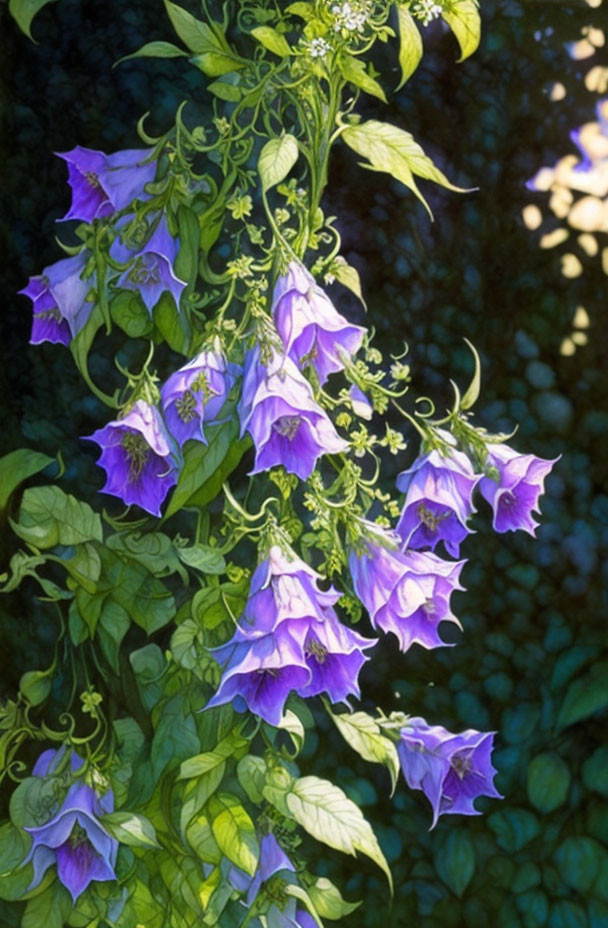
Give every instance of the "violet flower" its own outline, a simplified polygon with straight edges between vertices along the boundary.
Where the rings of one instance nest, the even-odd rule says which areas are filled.
[[[29,297],[33,304],[33,320],[30,344],[39,344],[45,341],[62,344],[67,346],[87,322],[94,304],[86,300],[92,285],[92,277],[85,281],[81,276],[87,262],[87,256],[85,252],[63,259],[44,269],[41,275],[31,277],[26,287],[18,292]]]
[[[138,292],[150,314],[163,293],[167,291],[172,295],[179,310],[180,296],[187,284],[176,276],[173,267],[179,248],[178,240],[170,234],[166,218],[163,214],[157,223],[148,241],[140,249],[132,250],[117,237],[110,247],[110,256],[119,263],[133,262],[114,283],[117,287]]]
[[[141,163],[152,153],[149,149],[119,151],[110,155],[97,151],[77,146],[69,152],[57,153],[68,165],[68,182],[72,190],[72,202],[68,212],[61,221],[76,219],[91,223],[95,219],[109,216],[117,210],[124,209],[136,199],[145,199],[144,186],[155,179],[156,162]]]
[[[373,417],[373,407],[365,393],[353,383],[349,390],[349,397],[353,411],[356,415],[368,421]]]
[[[279,465],[305,481],[311,474],[320,456],[327,453],[338,453],[348,448],[348,443],[340,438],[326,413],[316,403],[310,386],[289,357],[283,357],[274,351],[267,367],[261,363],[259,345],[246,355],[241,402],[239,406],[241,436],[248,430],[252,436],[256,450],[254,467],[250,474],[255,474]]]
[[[475,474],[466,455],[451,448],[446,455],[434,450],[417,459],[411,467],[397,477],[397,488],[406,494],[403,509],[396,530],[403,540],[406,548],[435,548],[439,541],[443,541],[447,552],[458,558],[460,544],[470,531],[467,526],[467,520],[475,510],[472,503],[472,493],[482,476]]]
[[[215,349],[208,348],[202,351],[194,358],[169,377],[161,389],[161,401],[164,417],[170,432],[181,447],[189,438],[207,443],[204,432],[204,423],[211,424],[216,420],[221,409],[240,372],[240,366],[227,362],[219,347]]]
[[[179,470],[178,463],[178,451],[164,424],[158,409],[143,400],[138,400],[125,416],[109,423],[86,438],[100,445],[102,453],[97,463],[106,470],[107,480],[101,491],[118,497],[127,505],[136,504],[153,515],[160,516],[160,507],[169,491],[177,482]]]
[[[359,350],[365,332],[364,328],[349,323],[335,308],[331,301],[304,266],[294,261],[289,266],[286,275],[279,277],[274,288],[272,310],[275,324],[289,357],[301,368],[311,364],[317,372],[321,385],[331,373],[343,370],[345,365],[342,355],[352,356]]]
[[[263,883],[282,871],[295,873],[295,868],[287,855],[280,846],[274,834],[270,833],[263,836],[260,841],[260,852],[257,869],[253,877],[229,862],[225,857],[222,861],[222,869],[226,870],[225,876],[234,889],[241,893],[247,893],[246,899],[247,905],[251,907]]]
[[[114,870],[119,842],[109,834],[99,820],[100,816],[113,811],[114,804],[113,795],[110,790],[101,798],[92,787],[77,781],[70,788],[62,804],[50,820],[41,826],[24,828],[32,835],[33,842],[25,862],[33,861],[34,877],[29,889],[38,886],[50,866],[56,864],[58,878],[70,893],[74,903],[92,881],[105,881],[117,879]],[[45,776],[53,770],[59,752],[47,751],[42,754],[33,770],[34,776]],[[72,772],[82,766],[82,760],[72,755]]]
[[[538,505],[539,496],[544,492],[544,480],[559,459],[547,460],[530,455],[519,454],[507,445],[501,444],[489,444],[487,464],[498,471],[499,481],[483,476],[480,485],[481,494],[490,504],[494,510],[493,527],[496,532],[503,533],[509,531],[523,530],[534,536],[538,524],[531,515],[533,511],[539,512]]]
[[[441,814],[460,814],[473,815],[480,814],[474,806],[474,800],[479,796],[502,798],[494,786],[493,779],[496,772],[491,762],[494,732],[486,733],[468,730],[456,735],[439,726],[429,726],[423,718],[411,718],[400,732],[400,739],[397,748],[404,776],[410,788],[423,790],[431,803],[433,810],[433,828]]]
[[[236,710],[244,711],[245,706],[274,726],[279,724],[287,697],[293,689],[303,698],[327,692],[333,702],[344,701],[348,695],[359,695],[357,676],[366,658],[362,651],[374,645],[375,641],[360,636],[341,624],[332,608],[340,595],[332,588],[323,592],[318,586],[320,576],[293,553],[288,557],[278,545],[272,545],[267,558],[254,571],[248,600],[234,636],[228,643],[214,650],[216,658],[224,667],[219,689],[208,704],[213,707],[233,700]]]

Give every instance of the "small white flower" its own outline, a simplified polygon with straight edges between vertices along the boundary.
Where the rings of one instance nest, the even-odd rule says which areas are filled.
[[[433,2],[435,0],[416,0],[411,6],[411,13],[421,21],[425,27],[433,20],[441,16],[443,9],[442,4]]]

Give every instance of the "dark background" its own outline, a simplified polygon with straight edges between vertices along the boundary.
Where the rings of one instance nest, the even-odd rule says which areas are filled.
[[[577,64],[564,49],[587,24],[608,25],[607,11],[575,3],[485,1],[483,43],[474,58],[458,66],[455,40],[437,23],[425,31],[426,56],[420,69],[387,108],[367,100],[363,112],[408,128],[454,182],[480,190],[462,196],[423,185],[436,217],[432,225],[410,194],[380,175],[361,172],[351,151],[336,150],[325,211],[339,216],[346,257],[360,269],[379,348],[389,353],[407,340],[417,389],[433,396],[440,409],[449,402],[448,377],[466,386],[472,364],[462,336],[472,339],[482,356],[484,379],[476,419],[490,431],[520,429],[511,443],[519,450],[561,460],[548,481],[538,536],[492,534],[485,503],[464,548],[466,593],[455,597],[464,632],[451,634],[455,648],[400,654],[389,638],[361,675],[365,707],[405,710],[456,731],[469,727],[497,731],[495,761],[504,802],[480,800],[478,818],[444,817],[430,834],[430,807],[421,793],[408,792],[402,780],[392,800],[386,773],[366,765],[328,730],[309,736],[302,772],[330,776],[357,800],[376,828],[395,876],[396,897],[389,915],[387,889],[372,865],[325,853],[311,842],[308,851],[351,899],[364,898],[364,907],[344,922],[354,926],[433,926],[591,928],[608,927],[608,750],[605,746],[608,666],[605,662],[608,429],[606,280],[599,259],[586,259],[584,275],[573,281],[561,277],[558,254],[538,248],[538,236],[520,221],[522,206],[536,201],[548,215],[547,197],[526,191],[525,179],[572,150],[567,131],[593,118],[596,97],[585,90],[582,78],[591,65],[606,62],[605,50]],[[202,76],[183,60],[129,62],[111,70],[113,61],[154,38],[174,39],[159,0],[114,1],[62,0],[41,12],[32,28],[38,47],[21,35],[1,4],[3,137],[0,157],[2,292],[0,327],[1,451],[28,446],[54,454],[61,446],[68,465],[64,485],[86,498],[101,486],[93,455],[78,439],[106,421],[97,401],[89,397],[66,352],[51,345],[29,346],[31,303],[15,294],[32,275],[62,256],[53,239],[69,201],[64,164],[52,154],[80,145],[108,151],[140,146],[133,126],[145,110],[152,109],[149,132],[166,130],[181,99],[193,96],[206,107]],[[10,692],[24,669],[39,666],[55,630],[35,600],[15,597],[0,603],[0,671]],[[580,304],[590,313],[589,342],[568,358],[559,353]],[[414,448],[388,463],[387,482],[410,461]],[[561,102],[551,103],[546,88],[559,79],[569,92]],[[580,720],[560,727],[557,719],[574,703]],[[385,80],[397,84],[396,62],[384,54]],[[0,547],[11,548],[4,527]]]

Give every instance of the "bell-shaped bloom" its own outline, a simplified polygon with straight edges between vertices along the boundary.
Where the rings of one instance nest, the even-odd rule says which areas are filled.
[[[168,429],[181,447],[189,438],[207,443],[204,432],[204,424],[213,424],[217,419],[222,407],[240,372],[240,366],[227,362],[220,349],[209,348],[201,351],[198,355],[169,377],[161,389],[161,402],[164,416]]]
[[[498,471],[499,481],[484,476],[480,484],[481,495],[490,503],[494,511],[493,526],[494,530],[500,533],[510,531],[523,530],[534,536],[538,524],[531,515],[533,511],[539,512],[538,505],[539,497],[544,491],[544,480],[558,459],[547,460],[530,455],[519,454],[507,445],[501,444],[489,444],[487,464]]]
[[[474,511],[472,500],[473,491],[482,476],[475,474],[467,456],[461,452],[450,448],[446,455],[434,450],[417,459],[411,467],[397,477],[397,487],[405,496],[404,506],[396,529],[403,540],[406,548],[434,548],[442,540],[446,549],[453,556],[458,557],[460,544],[468,534],[467,520]]]
[[[127,505],[136,504],[153,515],[160,516],[160,508],[168,492],[177,482],[179,471],[179,454],[157,408],[142,400],[138,400],[124,417],[109,423],[86,438],[100,445],[102,453],[97,463],[106,470],[107,480],[102,492],[119,497]]]
[[[468,730],[458,734],[451,733],[441,726],[430,726],[423,718],[411,718],[400,732],[400,740],[397,746],[400,761],[405,778],[410,788],[423,790],[433,807],[433,828],[440,815],[454,813],[470,815],[480,814],[474,806],[474,800],[480,796],[503,798],[494,787],[493,779],[496,772],[491,762],[494,732],[486,733]]]
[[[333,703],[344,702],[352,695],[360,699],[358,675],[364,663],[369,659],[363,652],[376,644],[376,639],[368,639],[351,630],[340,622],[332,609],[326,609],[324,621],[310,624],[304,644],[304,650],[306,662],[311,672],[311,679],[305,686],[298,689],[298,694],[305,699],[326,692]]]
[[[110,255],[116,261],[123,264],[130,261],[130,266],[115,280],[115,286],[134,291],[139,293],[149,313],[166,290],[172,295],[178,308],[181,294],[187,284],[176,276],[173,267],[179,248],[179,241],[170,234],[166,218],[163,214],[156,224],[154,230],[145,244],[135,251],[131,249],[117,237],[110,247]]]
[[[31,277],[26,287],[19,292],[30,298],[33,304],[33,318],[30,344],[39,344],[45,341],[62,344],[67,346],[83,327],[88,320],[94,304],[86,299],[92,285],[93,279],[83,280],[81,276],[87,261],[87,253],[81,253],[72,257],[63,259],[44,269],[41,275]]]
[[[303,649],[307,629],[305,623],[299,626],[294,624],[289,630],[282,626],[272,633],[251,640],[238,630],[230,642],[214,651],[219,663],[224,664],[223,673],[219,688],[205,708],[233,702],[236,711],[244,711],[246,707],[272,725],[278,726],[283,715],[285,702],[292,689],[305,686],[310,680],[311,674],[305,660]]]
[[[108,155],[102,152],[77,146],[72,151],[56,154],[68,163],[68,182],[72,190],[72,204],[63,220],[75,219],[90,222],[95,219],[109,216],[117,210],[124,209],[136,199],[145,199],[144,185],[154,180],[157,162],[142,163],[149,157],[151,150],[124,150]]]
[[[378,625],[386,631],[392,631],[398,638],[401,650],[406,652],[412,644],[416,643],[427,649],[446,645],[439,635],[439,624],[444,621],[452,622],[461,628],[460,622],[451,611],[450,601],[453,591],[465,589],[460,585],[459,578],[465,561],[456,562],[443,560],[432,553],[409,550],[399,558],[410,571],[409,580],[415,583],[424,597],[424,602],[409,615],[396,618],[394,613],[379,613]]]
[[[225,857],[222,861],[222,869],[228,882],[239,892],[247,894],[246,899],[248,907],[252,905],[259,891],[262,884],[280,872],[295,873],[295,868],[288,856],[282,849],[273,833],[263,835],[260,841],[260,851],[257,869],[253,877],[229,862]]]
[[[275,324],[289,357],[301,368],[313,365],[322,385],[330,374],[344,369],[343,355],[350,357],[359,350],[366,330],[350,323],[338,313],[331,301],[304,266],[297,262],[292,262],[285,275],[278,278],[273,295],[272,312]]]
[[[273,352],[267,367],[261,363],[259,345],[246,355],[241,402],[238,404],[242,435],[249,430],[254,442],[256,450],[254,468],[250,473],[255,474],[279,465],[305,481],[311,474],[320,456],[327,453],[338,453],[348,448],[348,443],[340,438],[329,418],[316,402],[310,386],[291,359]]]
[[[224,668],[219,688],[207,706],[234,701],[235,708],[242,711],[246,706],[271,724],[278,725],[289,693],[294,689],[301,697],[310,697],[325,691],[334,702],[343,701],[350,695],[359,695],[357,676],[366,658],[362,652],[375,644],[375,640],[366,639],[341,624],[332,607],[340,596],[334,588],[319,589],[320,575],[294,554],[283,551],[279,545],[272,545],[266,559],[260,563],[252,578],[249,597],[233,638],[226,644],[214,649],[215,657]]]
[[[117,879],[114,870],[119,842],[109,834],[99,820],[100,816],[113,811],[113,794],[109,790],[101,798],[93,788],[77,780],[70,788],[62,804],[49,821],[37,827],[25,827],[34,840],[25,862],[32,861],[35,875],[29,889],[38,886],[49,867],[56,863],[58,878],[70,893],[74,902],[92,881],[105,881]],[[47,751],[39,759],[33,771],[35,776],[44,776],[53,770],[59,752]],[[82,762],[75,764],[72,756],[72,770],[81,766]]]

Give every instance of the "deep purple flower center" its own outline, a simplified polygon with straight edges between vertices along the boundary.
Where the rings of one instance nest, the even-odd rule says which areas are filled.
[[[283,416],[274,421],[272,428],[279,434],[287,437],[289,441],[293,441],[298,432],[300,426],[301,420],[299,416]]]
[[[257,675],[265,679],[266,677],[275,678],[278,676],[278,670],[270,668],[266,669],[267,668],[260,668],[255,671]]]
[[[141,285],[156,284],[160,283],[160,272],[158,258],[153,255],[146,255],[138,258],[129,273],[129,278],[134,284]]]
[[[306,654],[312,657],[320,664],[324,664],[328,654],[327,650],[317,639],[311,639],[306,646]]]
[[[51,308],[43,311],[37,312],[34,314],[37,319],[42,320],[52,320],[60,324],[63,318],[59,309],[56,305]]]
[[[422,608],[427,617],[431,618],[435,615],[437,610],[435,602],[431,599],[427,598],[423,604]]]
[[[150,456],[151,450],[143,435],[135,431],[129,431],[122,436],[121,445],[125,450],[129,463],[129,481],[132,482],[138,479],[141,475]]]
[[[424,503],[420,503],[417,510],[417,514],[423,524],[432,532],[436,532],[442,522],[452,513],[448,512],[438,514],[434,513],[425,506]]]
[[[503,492],[500,497],[500,505],[505,507],[510,508],[515,504],[516,500],[515,494],[509,490]]]
[[[175,401],[175,407],[179,416],[183,422],[189,422],[196,417],[196,398],[191,390],[187,390]]]
[[[464,754],[460,752],[455,754],[451,759],[450,763],[451,767],[460,779],[462,781],[472,768],[472,761],[471,754]]]
[[[89,186],[95,189],[101,189],[101,185],[99,181],[98,177],[93,171],[88,171],[83,174],[85,180]]]

